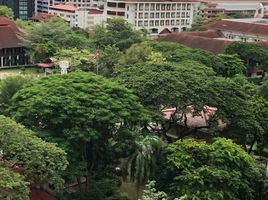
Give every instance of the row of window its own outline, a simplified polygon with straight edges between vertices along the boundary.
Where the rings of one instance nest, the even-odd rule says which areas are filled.
[[[135,26],[141,27],[146,26],[144,27],[149,26],[166,26],[164,25],[168,26],[179,25],[177,26],[184,25],[190,25],[190,20],[184,19],[180,20],[150,20],[140,21],[136,22],[135,20]]]
[[[187,18],[185,17],[189,18],[191,14],[190,12],[173,12],[169,13],[171,12],[164,13],[166,12],[163,12],[159,13],[138,13],[138,18],[142,19],[142,18],[146,19],[150,17],[151,18]],[[135,14],[135,18],[137,18],[137,14]]]
[[[179,4],[181,3],[177,4],[157,4],[151,3],[153,4],[145,3],[146,4],[140,3],[142,4],[138,4],[139,11],[140,10],[158,10],[156,11],[163,10],[161,11],[170,10],[191,10],[191,4]]]

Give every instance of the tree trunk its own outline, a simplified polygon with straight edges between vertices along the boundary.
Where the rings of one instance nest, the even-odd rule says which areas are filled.
[[[254,145],[256,141],[255,137],[254,137],[252,142],[248,151],[248,153],[249,155],[252,151]]]

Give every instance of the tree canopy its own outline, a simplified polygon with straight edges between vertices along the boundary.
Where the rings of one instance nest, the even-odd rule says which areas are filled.
[[[215,138],[211,144],[201,141],[197,141],[190,139],[179,141],[169,145],[166,150],[166,161],[158,165],[158,169],[160,173],[157,180],[162,184],[162,189],[170,196],[168,197],[187,199],[220,199],[254,199],[254,193],[253,184],[255,179],[259,172],[257,166],[252,158],[242,148],[231,141],[223,138]]]
[[[34,129],[46,138],[57,142],[65,149],[68,154],[68,159],[70,163],[68,172],[71,177],[87,175],[90,176],[93,169],[97,168],[97,163],[102,159],[98,159],[101,151],[105,151],[106,144],[120,126],[128,127],[148,120],[149,118],[145,110],[138,101],[138,98],[127,89],[102,77],[89,72],[88,73],[78,72],[74,72],[67,75],[56,75],[44,78],[21,90],[14,96],[10,110],[11,115],[19,122]],[[101,156],[104,158],[106,153],[102,152]]]
[[[0,5],[0,16],[3,16],[8,18],[13,19],[14,15],[14,14],[11,8],[10,8],[6,6]]]
[[[35,136],[33,132],[18,124],[12,120],[3,116],[0,116],[0,147],[3,153],[2,159],[7,161],[13,165],[20,167],[23,171],[22,174],[26,176],[28,180],[40,182],[46,182],[52,185],[56,186],[60,186],[63,182],[61,176],[66,167],[68,163],[66,159],[66,153],[61,149],[54,144],[46,142]]]

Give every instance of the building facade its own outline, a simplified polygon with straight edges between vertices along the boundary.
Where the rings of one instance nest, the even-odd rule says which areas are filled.
[[[69,23],[71,27],[78,27],[84,29],[90,28],[98,24],[100,24],[106,20],[103,14],[103,11],[95,8],[81,8],[70,5],[64,5],[63,4],[59,5],[49,6],[49,14],[55,15],[60,17]]]
[[[162,30],[167,29],[173,32],[180,32],[190,28],[193,22],[195,12],[198,7],[198,2],[194,0],[171,0],[167,1],[159,0],[106,0],[104,7],[104,12],[107,18],[108,19],[114,17],[122,17],[130,23],[134,25],[138,29],[146,29],[151,35],[155,35],[159,34]]]
[[[0,17],[0,68],[14,67],[19,66],[23,66],[29,64],[29,60],[27,56],[26,55],[26,47],[25,47],[17,36],[18,33],[18,35],[22,34],[16,26],[15,22],[4,17]]]
[[[103,4],[103,0],[65,0],[65,4],[71,5],[82,8],[88,8],[95,7],[102,8],[104,3]]]
[[[4,5],[12,9],[14,13],[15,18],[19,18],[24,20],[28,19],[33,16],[34,16],[36,10],[35,7],[35,0],[0,0],[0,5]]]
[[[36,0],[36,9],[38,13],[48,13],[49,6],[57,5],[62,3],[63,2],[65,1],[63,0]]]

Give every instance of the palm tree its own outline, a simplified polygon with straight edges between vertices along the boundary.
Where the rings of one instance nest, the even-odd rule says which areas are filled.
[[[145,184],[149,179],[149,178],[154,172],[154,171],[156,164],[156,155],[162,144],[162,141],[156,136],[147,135],[147,136],[139,136],[135,142],[136,146],[136,149],[134,153],[129,156],[124,164],[124,169],[127,170],[131,180],[135,182],[137,189],[137,193],[140,198],[142,191],[142,190]]]

